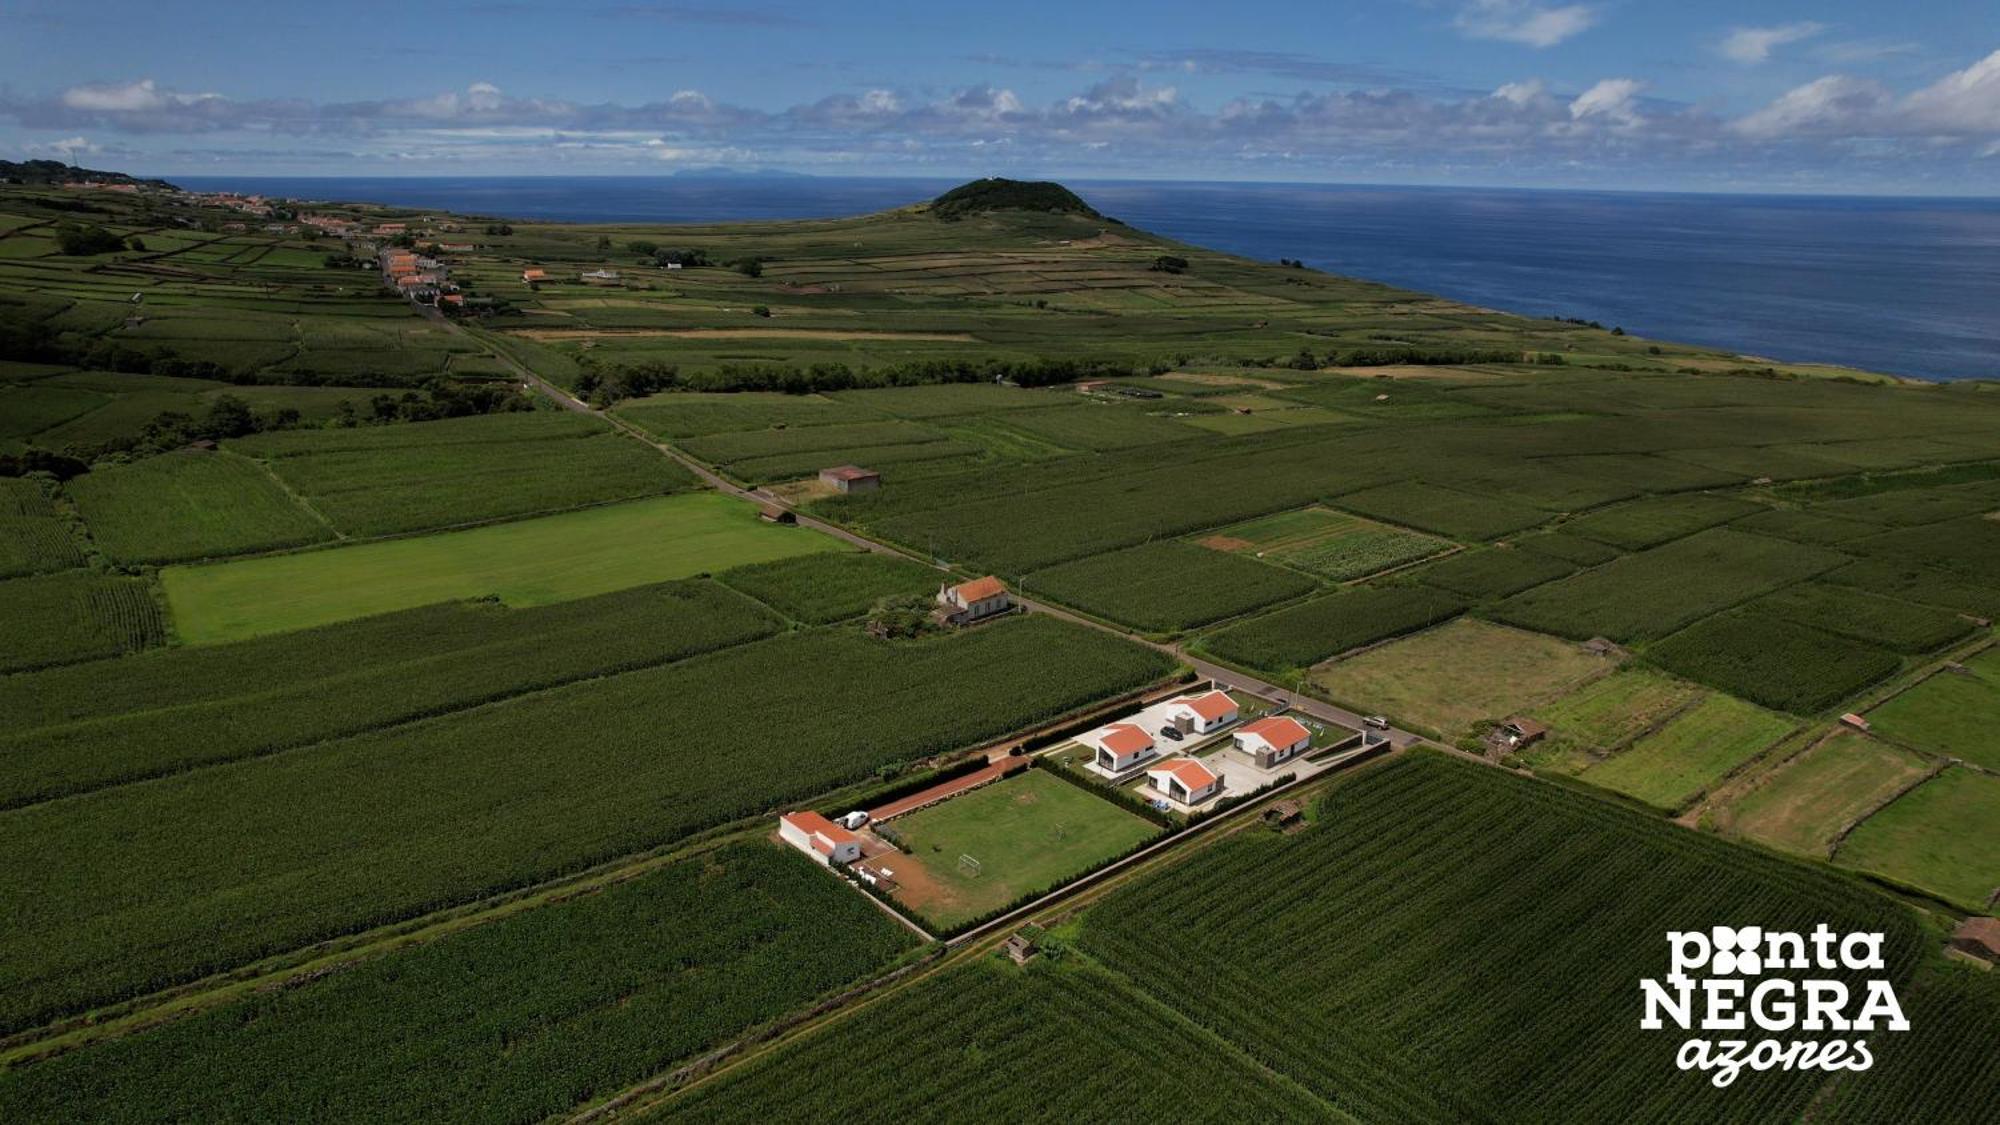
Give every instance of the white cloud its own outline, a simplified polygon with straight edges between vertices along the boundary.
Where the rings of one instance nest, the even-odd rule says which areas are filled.
[[[1908,95],[1901,108],[1920,127],[1960,133],[2000,133],[2000,50],[1996,50],[1971,66],[1948,75],[1931,85]]]
[[[1879,83],[1843,75],[1829,75],[1790,90],[1767,106],[1734,122],[1732,128],[1745,136],[1762,139],[1773,139],[1801,133],[1841,128],[1851,129],[1868,121],[1890,98],[1890,92]]]
[[[189,105],[205,101],[220,99],[220,95],[211,93],[187,94],[160,90],[154,80],[150,78],[123,84],[88,84],[65,89],[60,100],[65,107],[78,110],[117,113],[137,112]]]
[[[1633,101],[1643,86],[1634,79],[1617,78],[1601,80],[1572,101],[1568,108],[1572,120],[1580,122],[1592,118],[1603,118],[1628,126],[1637,125],[1641,118]]]
[[[1464,33],[1472,37],[1517,43],[1539,48],[1554,46],[1594,26],[1597,21],[1596,9],[1584,3],[1552,7],[1533,3],[1528,0],[1472,0],[1455,19],[1455,25]]]
[[[34,143],[25,146],[28,152],[37,154],[44,153],[52,155],[64,160],[73,162],[77,156],[102,152],[102,147],[79,135],[54,141]]]
[[[1811,20],[1766,27],[1739,27],[1732,29],[1719,45],[1718,49],[1723,56],[1740,63],[1753,64],[1767,61],[1776,48],[1816,36],[1825,30],[1825,25]]]
[[[872,89],[865,92],[859,100],[858,107],[864,113],[884,115],[894,114],[902,108],[900,102],[895,92],[885,89]]]
[[[1542,98],[1546,92],[1545,83],[1539,79],[1531,79],[1526,81],[1506,83],[1495,90],[1491,96],[1518,106],[1528,105]]]

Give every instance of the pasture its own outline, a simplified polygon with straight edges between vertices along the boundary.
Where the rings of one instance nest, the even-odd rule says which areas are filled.
[[[1383,713],[1448,738],[1460,737],[1481,719],[1502,720],[1556,698],[1616,668],[1615,660],[1587,652],[1573,642],[1463,617],[1436,628],[1313,669],[1311,683],[1325,695],[1346,705]]]
[[[1840,845],[1833,858],[1840,865],[1880,875],[1927,892],[1959,908],[1975,912],[1989,910],[2000,887],[2000,838],[1991,829],[2000,819],[2000,777],[1957,764],[1908,791],[1862,822]]]
[[[1994,733],[2000,730],[2000,649],[1988,648],[1959,666],[1941,669],[1868,711],[1868,719],[1884,737],[1924,752],[1953,756],[2000,771],[2000,741]]]
[[[1924,757],[1853,731],[1839,730],[1755,781],[1754,785],[1714,813],[1719,829],[1727,834],[1742,835],[1781,850],[1818,859],[1828,858],[1841,833],[1865,815],[1925,777],[1933,765]]]
[[[179,635],[189,643],[213,643],[314,626],[445,601],[494,596],[512,606],[541,605],[788,556],[842,550],[838,540],[796,527],[779,527],[759,522],[754,505],[705,492],[628,502],[469,529],[225,563],[167,568],[160,575]]]
[[[995,912],[1132,849],[1160,832],[1160,827],[1099,797],[1045,769],[1030,769],[888,822],[886,828],[908,847],[908,854],[886,858],[896,871],[896,898],[934,930],[946,932]],[[978,866],[961,863],[961,856],[971,856]]]
[[[1711,694],[1677,713],[1662,726],[1640,736],[1628,746],[1584,771],[1582,779],[1669,812],[1678,810],[1794,729],[1795,721],[1722,694]]]

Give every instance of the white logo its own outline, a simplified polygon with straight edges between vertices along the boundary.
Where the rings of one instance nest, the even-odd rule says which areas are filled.
[[[1665,981],[1642,979],[1642,1029],[1661,1030],[1670,1025],[1683,1031],[1744,1032],[1752,1025],[1771,1033],[1907,1031],[1909,1026],[1890,981],[1878,976],[1861,979],[1858,994],[1843,979],[1770,975],[1788,970],[1844,971],[1852,974],[1885,972],[1882,933],[1857,932],[1839,935],[1822,923],[1809,934],[1768,932],[1757,926],[1669,932],[1670,967]],[[1676,1058],[1679,1069],[1713,1071],[1712,1081],[1718,1088],[1731,1084],[1745,1067],[1758,1071],[1777,1069],[1867,1070],[1874,1060],[1865,1038],[1785,1039],[1696,1039],[1684,1041]]]

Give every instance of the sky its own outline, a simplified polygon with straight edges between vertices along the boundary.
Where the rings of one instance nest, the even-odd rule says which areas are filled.
[[[330,4],[0,0],[0,153],[162,175],[653,175],[709,166],[853,176],[1030,176],[1088,179],[1238,180],[2000,196],[2000,1],[1978,0],[1416,0],[929,3],[867,2],[658,3],[581,0],[558,4],[471,0]]]

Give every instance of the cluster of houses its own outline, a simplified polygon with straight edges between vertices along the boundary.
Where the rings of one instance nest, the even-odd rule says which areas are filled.
[[[379,259],[385,284],[395,288],[399,294],[419,303],[460,303],[463,299],[449,279],[449,268],[444,262],[412,251],[391,247],[380,251]]]
[[[1213,734],[1240,721],[1240,707],[1225,691],[1215,690],[1182,696],[1149,706],[1136,714],[1078,736],[1076,741],[1092,751],[1089,768],[1112,782],[1121,782],[1143,767],[1148,786],[1158,797],[1187,808],[1196,808],[1221,794],[1225,779],[1211,767],[1192,757],[1166,757],[1175,743]],[[1237,726],[1230,734],[1231,748],[1260,771],[1269,771],[1310,749],[1312,734],[1299,720],[1286,716],[1265,716]]]
[[[608,287],[617,287],[623,285],[622,275],[617,270],[606,268],[596,268],[580,272],[577,276],[577,280],[580,284]],[[544,267],[529,267],[523,269],[520,276],[523,283],[532,288],[554,280]]]

